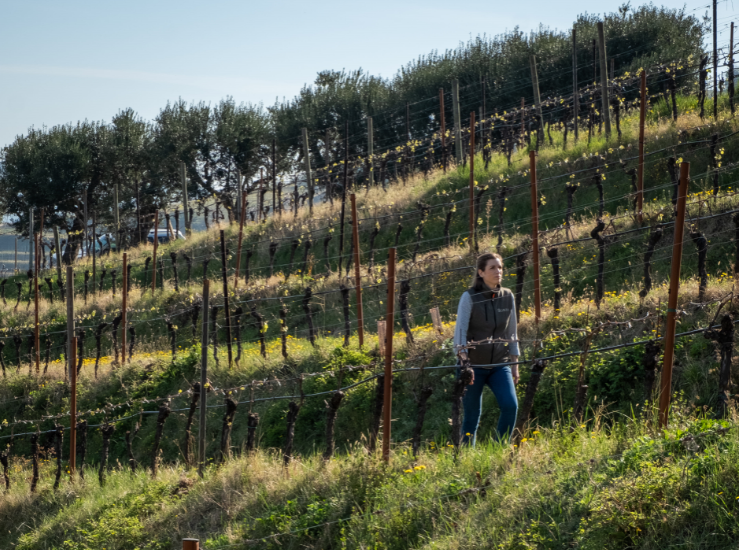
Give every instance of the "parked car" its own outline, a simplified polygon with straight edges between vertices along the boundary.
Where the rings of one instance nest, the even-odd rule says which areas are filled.
[[[104,253],[113,252],[117,249],[112,234],[109,233],[101,235],[93,244],[94,254],[99,257]],[[78,249],[77,254],[77,260],[87,256],[87,251],[84,246],[81,245]],[[52,256],[52,261],[54,265],[56,265],[57,259],[57,255],[55,252]],[[63,241],[62,247],[63,251],[68,247],[67,243]]]
[[[158,228],[158,241],[161,245],[167,243],[171,240],[170,235],[171,232],[167,229],[163,228]],[[154,243],[154,230],[151,229],[148,234],[147,239],[149,243]],[[184,235],[179,231],[177,232],[173,229],[173,234],[175,237],[175,239],[185,239]]]

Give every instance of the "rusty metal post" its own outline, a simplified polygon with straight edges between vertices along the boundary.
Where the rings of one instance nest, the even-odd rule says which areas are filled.
[[[121,328],[122,332],[122,364],[126,363],[127,325],[127,310],[128,288],[128,274],[127,263],[128,257],[125,251],[122,258],[123,263],[122,272],[123,277],[122,286],[122,308],[121,312],[122,316]]]
[[[74,481],[76,452],[76,415],[77,397],[76,393],[77,371],[75,367],[77,359],[77,337],[71,338],[71,346],[68,351],[68,355],[70,362],[70,450],[69,455],[70,477],[71,481]]]
[[[199,427],[198,470],[199,476],[203,478],[203,471],[206,460],[206,431],[207,397],[206,389],[207,381],[207,368],[209,344],[209,291],[210,283],[209,279],[204,278],[203,282],[202,305],[202,327],[201,350],[201,367],[200,390],[200,397],[199,404],[200,408]]]
[[[672,370],[676,332],[676,319],[679,285],[684,236],[685,211],[690,167],[689,161],[681,164],[679,193],[677,207],[677,217],[675,221],[675,232],[674,236],[670,283],[669,299],[666,317],[665,347],[660,390],[659,417],[659,427],[666,427],[668,422],[668,416],[671,399]]]
[[[350,196],[351,201],[352,227],[352,233],[354,252],[355,276],[355,282],[357,306],[357,318],[359,347],[361,349],[364,343],[364,329],[363,308],[361,284],[360,263],[360,250],[356,201],[355,195],[353,192]]]
[[[442,162],[443,172],[446,173],[447,167],[446,139],[445,109],[444,102],[444,92],[443,88],[439,88],[440,112],[440,132],[441,136],[442,158]]]
[[[475,112],[471,112],[470,119],[470,168],[469,181],[470,203],[469,207],[470,221],[470,250],[474,253],[476,252],[475,245],[475,209],[474,202],[475,198],[474,191],[474,155],[475,133]]]
[[[389,464],[390,454],[390,447],[392,412],[392,362],[394,317],[396,248],[389,248],[387,276],[387,306],[385,344],[385,364],[384,387],[383,414],[383,438],[382,447],[383,461]]]
[[[41,232],[40,232],[35,235],[36,244],[35,245],[35,265],[34,280],[35,302],[35,319],[34,336],[35,358],[35,366],[37,376],[40,372],[40,345],[39,322],[39,286],[38,282],[39,276],[40,258]],[[42,215],[42,220],[41,227],[43,230],[43,212]]]
[[[153,250],[153,262],[152,260],[153,268],[152,281],[151,285],[152,295],[154,296],[155,289],[156,285],[157,267],[157,251],[159,239],[158,238],[159,212],[159,210],[156,210],[155,215],[154,237]]]
[[[535,151],[530,151],[531,198],[532,212],[532,244],[533,266],[533,277],[535,309],[535,315],[536,321],[540,321],[541,311],[540,280],[539,250],[538,241],[538,230],[539,220],[537,190],[536,163],[536,156]]]
[[[578,142],[578,128],[579,106],[578,84],[577,67],[576,31],[575,24],[572,33],[572,46],[573,44],[572,53],[573,75],[573,97],[574,107],[573,111],[574,133],[575,142]]]
[[[224,296],[225,319],[227,336],[228,368],[232,368],[232,347],[231,324],[231,317],[229,303],[229,296],[227,272],[226,253],[226,247],[225,243],[224,230],[220,230],[221,259],[222,265],[223,292]]]
[[[644,69],[641,72],[640,84],[641,102],[640,108],[639,131],[638,156],[637,181],[637,199],[636,203],[637,207],[637,220],[639,224],[643,224],[643,216],[642,212],[643,204],[644,180],[644,144],[646,109],[646,73]]]
[[[247,202],[246,197],[247,193],[242,193],[242,203],[240,213],[240,219],[238,241],[237,247],[234,286],[237,289],[240,270],[242,245],[243,237],[244,225],[246,217],[246,212]],[[273,213],[276,214],[275,192],[276,188],[274,176],[274,208]]]
[[[717,69],[718,63],[717,40],[717,8],[718,0],[713,0],[712,5],[712,42],[713,48],[712,57],[713,79],[713,109],[714,119],[717,120],[718,108],[718,88]]]
[[[73,344],[75,330],[74,311],[74,278],[72,266],[67,266],[66,273],[67,312],[67,329],[68,359],[68,365],[65,374],[66,379],[71,376],[71,372],[75,369],[75,361],[70,360],[70,350],[74,347]]]

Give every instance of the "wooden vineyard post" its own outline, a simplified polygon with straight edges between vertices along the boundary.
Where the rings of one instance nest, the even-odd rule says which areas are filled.
[[[191,220],[189,215],[188,198],[188,189],[186,175],[186,167],[185,163],[181,162],[180,165],[180,173],[182,188],[183,198],[184,220],[184,225],[187,238],[191,233]]]
[[[439,338],[443,335],[443,327],[439,310],[438,306],[429,310],[432,320],[433,326]]]
[[[29,262],[28,269],[32,270],[34,265],[33,262],[34,258],[33,254],[34,252],[35,244],[33,240],[34,230],[34,221],[33,208],[30,208],[29,215]]]
[[[263,179],[263,166],[260,171],[258,195],[256,202],[257,202],[257,208],[256,223],[260,225],[262,218],[264,214],[264,202]],[[295,212],[295,218],[296,216],[296,210]]]
[[[182,550],[199,550],[199,539],[182,539]]]
[[[88,187],[87,185],[83,193],[83,214],[84,220],[83,247],[83,256],[85,259],[86,265],[90,256],[90,247],[91,243],[90,228],[88,224],[89,217],[88,202]]]
[[[276,170],[276,139],[272,139],[272,215],[276,217],[277,211],[277,193]],[[244,214],[241,214],[241,223],[244,218]],[[243,202],[243,210],[245,210],[245,199]],[[236,283],[237,285],[237,278]]]
[[[386,327],[386,321],[377,321],[378,337],[378,342],[380,353],[384,358],[385,354],[385,349]]]
[[[200,399],[199,404],[200,408],[199,425],[198,470],[199,476],[203,478],[203,470],[206,460],[206,422],[207,404],[206,400],[207,396],[206,390],[207,380],[207,367],[209,344],[209,280],[204,277],[203,284],[202,307],[202,327],[201,350],[201,367],[200,390]]]
[[[646,107],[646,72],[642,69],[640,79],[640,107],[639,130],[638,157],[637,180],[637,199],[636,203],[637,213],[636,211],[638,224],[643,224],[643,215],[642,211],[643,207],[644,181],[644,139],[645,129]]]
[[[480,105],[479,110],[478,124],[479,148],[481,152],[481,156],[483,156],[485,145],[485,119],[486,117],[484,108]]]
[[[689,162],[682,162],[680,176],[680,183],[675,224],[671,270],[669,299],[666,317],[666,325],[664,359],[662,370],[659,411],[659,427],[666,427],[668,422],[668,416],[671,399],[672,370],[676,332],[677,307],[684,234],[685,211],[690,167]]]
[[[439,88],[440,112],[440,138],[442,150],[442,164],[443,172],[446,173],[447,167],[446,135],[445,113],[444,98],[444,92],[443,88]]]
[[[525,108],[525,104],[524,97],[522,97],[521,100],[521,119],[520,138],[520,142],[524,147],[525,141],[525,127],[524,120]]]
[[[386,327],[385,342],[385,366],[383,412],[383,440],[382,445],[383,461],[389,464],[390,454],[390,447],[392,412],[392,361],[394,317],[396,250],[395,248],[389,248],[387,276],[388,278]]]
[[[77,372],[75,366],[77,359],[76,355],[77,345],[77,338],[74,337],[70,339],[71,344],[68,353],[68,357],[70,360],[70,450],[69,455],[70,477],[71,481],[74,481],[75,468],[76,464],[76,413],[77,397],[76,392]]]
[[[121,326],[122,334],[122,365],[127,362],[126,358],[127,328],[127,310],[128,288],[128,284],[127,253],[124,251],[122,258],[122,274],[123,278],[122,285],[122,308],[121,312],[122,318]]]
[[[535,314],[536,322],[539,322],[541,314],[540,275],[538,235],[539,216],[538,211],[537,185],[536,168],[536,156],[535,151],[530,151],[531,198],[532,208],[532,244],[533,266],[533,277],[535,309]]]
[[[530,58],[530,64],[532,79],[533,92],[535,104],[537,111],[537,116],[539,121],[538,140],[543,143],[544,139],[544,127],[541,103],[538,75],[536,65],[536,59],[533,54]]]
[[[58,227],[55,225],[53,228],[54,233],[56,256],[56,266],[58,282],[62,280],[62,273],[61,266],[62,254]]]
[[[38,281],[39,277],[40,257],[43,251],[40,252],[41,238],[41,231],[35,235],[36,242],[35,249],[35,266],[34,277],[35,309],[34,332],[35,364],[36,374],[40,374],[40,345],[39,322],[39,285]],[[43,220],[41,229],[43,229]]]
[[[357,308],[357,325],[359,345],[361,349],[364,343],[364,329],[363,308],[361,284],[360,263],[360,249],[358,227],[358,220],[355,194],[353,192],[350,196],[351,201],[352,219],[352,235],[354,251],[355,281]]]
[[[728,66],[728,86],[729,102],[731,113],[734,114],[734,98],[735,94],[734,73],[734,22],[730,22],[730,42]]]
[[[247,200],[246,199],[246,193],[242,193],[242,203],[240,213],[240,219],[236,259],[235,275],[234,284],[234,288],[237,289],[241,263],[241,256],[243,236],[244,226],[246,215]],[[274,202],[273,213],[276,214],[275,197],[275,178],[274,180]]]
[[[596,39],[592,39],[592,58],[593,60],[592,65],[593,71],[592,84],[590,88],[591,98],[594,99],[596,91],[596,83],[597,79],[596,74],[596,58],[597,56]],[[589,143],[593,134],[594,109],[590,108],[589,121]],[[600,121],[601,124],[601,118]]]
[[[324,145],[325,149],[323,157],[325,162],[325,179],[326,183],[325,187],[326,191],[326,201],[331,203],[330,204],[332,208],[334,205],[334,201],[331,182],[332,178],[332,173],[331,134],[331,129],[326,127]],[[371,117],[367,117],[368,143],[368,147],[370,144],[370,133],[373,129]]]
[[[406,142],[410,141],[411,139],[410,124],[410,103],[406,101],[406,113],[405,117],[406,133]]]
[[[114,241],[117,249],[117,253],[121,252],[122,248],[120,241],[121,239],[120,221],[119,206],[119,184],[117,183],[113,185],[114,199],[114,213],[115,237]]]
[[[307,183],[307,187],[309,210],[310,215],[312,216],[313,210],[314,188],[312,177],[311,161],[310,157],[309,148],[308,133],[307,128],[302,128],[302,143],[304,154],[304,164]]]
[[[611,126],[608,83],[608,73],[603,22],[597,22],[598,40],[598,49],[600,64],[601,94],[602,104],[602,116],[604,120],[604,124],[605,136],[609,142],[611,135]]]
[[[236,199],[235,210],[234,214],[240,219],[242,214],[243,194],[244,194],[242,184],[242,176],[241,171],[237,168],[236,175],[237,184],[236,193]]]
[[[339,256],[338,270],[339,280],[341,280],[342,272],[345,229],[345,215],[347,191],[349,156],[349,131],[348,120],[345,125],[345,144],[344,163],[342,189],[341,210],[340,216],[339,239],[339,245],[338,258]],[[384,188],[384,182],[382,182],[383,186]]]
[[[477,252],[475,240],[475,207],[474,202],[475,198],[474,189],[474,155],[475,133],[475,112],[471,112],[470,119],[470,160],[469,186],[470,200],[469,210],[470,218],[470,249],[473,253]]]
[[[92,258],[92,277],[94,282],[93,287],[93,294],[96,295],[96,283],[95,285],[96,278],[97,266],[95,250],[95,243],[92,243],[92,255],[86,255],[90,252],[86,252],[85,260],[87,264],[88,258]],[[95,236],[96,228],[96,219],[94,213],[93,220],[93,233]],[[101,285],[101,292],[103,289],[103,285]]]
[[[157,251],[159,239],[158,238],[159,212],[159,210],[156,210],[155,215],[154,235],[153,252],[153,258],[152,262],[153,266],[152,283],[151,282],[152,295],[154,296],[155,289],[156,285],[157,267]]]
[[[231,324],[231,319],[229,301],[229,294],[227,273],[226,250],[224,230],[220,230],[220,239],[221,253],[222,271],[223,287],[225,316],[225,325],[227,336],[228,368],[232,368],[232,347]]]
[[[67,310],[67,329],[68,359],[68,367],[66,371],[66,376],[71,378],[71,374],[75,369],[75,361],[71,359],[71,351],[73,347],[73,342],[75,329],[74,312],[74,278],[72,266],[67,266],[66,275]]]
[[[485,76],[481,76],[481,105],[479,111],[479,125],[480,149],[483,155],[486,143],[485,135],[487,111],[486,106],[486,81]]]
[[[454,123],[454,127],[453,131],[455,142],[456,157],[457,165],[459,166],[464,162],[462,146],[461,123],[459,97],[459,82],[456,78],[451,81],[452,89],[452,100]]]
[[[578,85],[577,68],[576,30],[575,24],[572,33],[572,53],[573,75],[573,103],[574,101],[573,110],[574,134],[575,142],[578,142],[578,127],[579,105]]]
[[[374,126],[373,119],[370,115],[367,118],[367,149],[368,151],[369,165],[368,188],[372,186],[374,182]],[[329,167],[330,165],[330,154],[329,156]]]

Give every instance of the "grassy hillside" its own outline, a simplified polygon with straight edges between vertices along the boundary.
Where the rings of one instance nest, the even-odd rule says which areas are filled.
[[[468,170],[464,167],[445,174],[417,175],[407,182],[384,189],[359,190],[360,239],[364,264],[368,265],[370,235],[379,223],[379,233],[374,242],[372,274],[363,269],[363,286],[381,283],[388,246],[392,246],[400,223],[398,258],[403,260],[398,278],[472,264],[468,252]],[[584,133],[575,145],[570,138],[565,152],[557,135],[555,147],[543,146],[539,152],[540,228],[546,232],[541,245],[589,236],[598,212],[598,192],[592,178],[598,168],[601,172],[606,212],[612,222],[605,234],[635,227],[630,216],[632,183],[627,171],[636,166],[638,113],[633,113],[621,121],[622,137],[609,142],[595,136],[589,144]],[[701,217],[733,209],[738,202],[738,118],[724,113],[717,123],[692,114],[693,98],[680,98],[680,118],[676,124],[669,123],[664,102],[654,105],[647,130],[644,207],[648,223],[671,222],[669,158],[691,161],[691,212]],[[243,267],[246,251],[252,249],[250,281],[241,278],[232,300],[284,296],[290,319],[302,319],[301,295],[308,284],[316,294],[352,281],[338,276],[339,201],[316,206],[313,219],[304,211],[297,220],[288,215],[261,225],[247,224],[244,240]],[[148,292],[153,268],[145,270],[145,259],[152,256],[151,246],[128,251],[134,288],[130,297],[131,319],[142,322],[171,315],[183,329],[190,324],[187,310],[200,292],[203,261],[208,259],[207,274],[213,279],[212,293],[216,303],[221,303],[219,232],[216,228],[159,249],[158,254],[164,261],[165,291]],[[515,253],[529,246],[530,214],[528,156],[525,149],[512,156],[511,166],[503,156],[496,155],[487,170],[478,156],[474,174],[480,188],[488,187],[481,198],[478,231],[480,250],[494,249],[498,238],[498,191],[502,186],[510,188],[505,203],[502,251],[510,277],[515,277]],[[632,262],[628,272],[608,268],[607,288],[634,290],[641,288],[642,258],[649,235],[643,230],[608,248],[609,263]],[[592,241],[560,250],[565,294],[580,295],[591,290],[596,273],[584,268],[597,250]],[[103,282],[103,295],[85,304],[78,296],[75,311],[87,327],[112,318],[121,308],[120,291],[114,298],[109,275]],[[9,306],[16,302],[15,281],[23,282],[22,301],[17,311],[7,306],[1,313],[4,326],[20,332],[32,328],[33,308],[28,305],[26,276],[18,276],[5,283]],[[712,232],[708,264],[730,274],[728,257],[719,240],[731,239],[733,227],[726,218],[703,222],[703,231]],[[42,283],[41,323],[49,331],[65,331],[66,308],[57,298],[49,304],[47,287]],[[719,134],[720,198],[705,201],[712,184],[709,167],[713,162],[708,137]],[[668,275],[670,224],[653,265],[654,281]],[[140,336],[159,349],[167,347],[165,322],[150,323]],[[454,313],[450,288],[440,296],[418,296],[415,284],[410,302],[435,301],[445,314]],[[341,325],[339,293],[322,304],[324,325]],[[237,226],[225,227],[231,288],[237,253]],[[262,316],[269,317],[268,335],[279,334],[278,302],[260,303]],[[566,183],[579,183],[573,198],[573,227],[569,236],[565,232]],[[365,309],[368,330],[376,332],[375,320],[385,313],[378,300],[370,299]],[[421,232],[416,263],[412,262],[421,212],[416,204],[428,205],[429,212]],[[332,275],[327,277],[323,241],[330,223],[334,223],[329,252]],[[107,257],[97,269],[117,270],[117,287],[121,286],[121,260]],[[89,262],[75,268],[75,289],[83,294],[84,271],[93,269]],[[307,238],[313,240],[305,277],[299,274]],[[175,292],[170,252],[178,253],[179,292]],[[449,239],[443,236],[444,217],[454,206]],[[684,278],[697,274],[695,262],[684,262]],[[270,278],[269,241],[278,245]],[[179,254],[186,252],[192,259],[191,280],[187,280],[186,262]],[[532,305],[532,292],[528,282],[523,301],[525,311]],[[542,276],[550,280],[551,270],[547,256],[543,254]],[[347,226],[343,262],[346,275],[350,230]],[[61,353],[61,335],[53,341],[55,358]],[[292,239],[302,240],[291,263]],[[89,334],[85,356],[91,356],[94,344]],[[15,362],[13,349],[6,349],[9,364]],[[104,349],[111,349],[110,339],[104,338]],[[370,291],[379,295],[385,288]]]
[[[267,359],[260,357],[259,330],[246,314],[242,332],[243,358],[228,369],[223,328],[215,358],[209,349],[210,410],[207,431],[207,457],[218,462],[226,396],[239,402],[231,437],[233,458],[221,466],[210,463],[203,481],[184,465],[190,385],[198,379],[200,348],[192,336],[190,311],[201,290],[202,259],[219,257],[219,234],[215,229],[158,249],[166,257],[185,250],[194,260],[191,282],[180,259],[178,292],[168,274],[164,290],[147,291],[144,261],[152,249],[129,250],[135,284],[129,299],[137,340],[133,362],[116,367],[107,354],[94,379],[92,328],[103,319],[110,321],[122,305],[106,280],[103,294],[76,299],[77,324],[89,327],[84,366],[78,389],[78,409],[93,426],[116,420],[105,487],[95,480],[102,450],[100,427],[89,428],[85,479],[53,491],[55,461],[52,434],[41,433],[42,461],[38,493],[29,495],[31,443],[27,432],[49,430],[70,405],[62,368],[62,333],[54,336],[52,361],[44,377],[29,376],[26,357],[18,374],[13,346],[6,343],[7,376],[0,381],[0,447],[14,434],[10,463],[11,489],[0,505],[0,539],[7,548],[173,548],[182,536],[198,536],[210,548],[268,546],[295,548],[601,548],[732,547],[738,536],[738,409],[734,403],[725,417],[714,420],[718,401],[718,348],[699,333],[677,339],[673,414],[668,431],[655,430],[656,401],[644,403],[643,345],[588,356],[589,402],[583,423],[574,422],[572,408],[580,357],[569,356],[552,359],[541,380],[531,416],[530,434],[518,447],[500,447],[490,440],[499,412],[492,394],[485,392],[478,448],[454,450],[450,437],[452,369],[418,369],[452,364],[451,339],[458,299],[472,275],[467,229],[467,170],[463,167],[381,189],[359,190],[362,255],[368,259],[370,234],[379,222],[372,271],[363,270],[366,348],[343,347],[344,318],[338,278],[338,224],[329,251],[333,274],[326,274],[322,241],[340,206],[318,205],[314,218],[271,220],[260,226],[248,224],[244,244],[252,249],[252,276],[229,295],[247,313],[252,302],[265,321]],[[590,343],[595,348],[653,338],[666,310],[673,216],[668,158],[692,162],[687,218],[708,237],[707,267],[710,277],[704,297],[699,296],[698,257],[694,242],[686,235],[677,333],[708,326],[720,304],[733,294],[724,311],[738,314],[737,218],[730,213],[738,208],[738,112],[703,121],[688,112],[670,124],[662,103],[654,106],[647,130],[645,228],[632,219],[630,167],[636,167],[637,113],[622,119],[622,137],[542,146],[538,158],[541,246],[559,245],[562,303],[554,312],[552,269],[545,250],[541,251],[542,322],[535,324],[530,265],[525,279],[519,329],[524,359],[582,350],[587,334],[577,331],[608,321],[644,319],[600,332]],[[382,371],[375,322],[384,316],[386,248],[394,243],[399,225],[397,280],[409,279],[413,345],[396,324],[396,368],[411,368],[394,377],[393,456],[389,468],[365,451],[374,403],[374,375]],[[522,150],[510,160],[495,155],[487,170],[478,157],[475,177],[482,189],[478,242],[480,250],[496,250],[499,237],[496,191],[509,186],[502,234],[507,286],[515,290],[517,254],[527,249],[530,217],[528,157]],[[286,441],[287,401],[270,398],[328,391],[361,383],[345,392],[335,430],[336,454],[328,463],[319,457],[326,440],[326,397],[303,399],[296,427],[295,457],[284,472],[281,451]],[[590,235],[598,216],[597,168],[603,176],[607,246],[603,301],[596,307],[597,245]],[[8,281],[8,304],[0,309],[4,334],[23,333],[24,341],[34,313],[23,300],[18,310]],[[422,432],[425,451],[412,458],[410,443],[417,413],[416,398],[424,385],[432,388]],[[159,450],[160,472],[152,479],[147,472],[156,436],[155,413],[166,398],[172,409]],[[643,255],[654,223],[666,224],[651,263],[652,290],[643,299]],[[290,274],[290,239],[314,230],[308,274],[298,274],[304,248],[298,247]],[[44,299],[40,312],[46,329],[63,331],[65,307]],[[301,299],[307,286],[313,289],[314,322],[323,332],[312,347]],[[712,197],[710,135],[719,134],[719,195]],[[259,413],[258,452],[241,452],[248,433],[248,411]],[[288,310],[288,360],[281,357],[279,296]],[[218,260],[208,264],[213,304],[223,304]],[[565,228],[566,183],[579,182],[571,227]],[[437,304],[446,322],[444,335],[435,334],[427,310]],[[141,468],[130,475],[125,435],[132,431],[134,456]],[[175,324],[177,355],[172,359],[166,316]],[[414,261],[421,203],[429,207]],[[525,364],[517,391],[522,403],[530,372]],[[268,242],[280,242],[269,278]],[[229,249],[234,257],[237,227],[226,228]],[[443,236],[443,223],[455,202],[449,239]],[[76,289],[82,290],[84,265],[76,267]],[[116,259],[106,258],[104,266],[120,270]],[[738,353],[735,349],[734,380],[738,385]],[[110,355],[111,341],[105,336],[103,352]],[[681,98],[682,112],[693,99]]]
[[[234,459],[221,468],[209,467],[203,479],[181,466],[165,466],[154,480],[143,469],[133,476],[124,467],[113,470],[102,489],[96,481],[78,482],[54,493],[47,483],[33,496],[20,484],[4,496],[0,511],[1,538],[5,547],[85,549],[167,549],[180,547],[181,538],[198,537],[206,548],[459,548],[560,549],[574,547],[590,549],[691,547],[696,548],[736,548],[738,536],[738,416],[725,421],[693,419],[683,403],[677,403],[669,429],[659,434],[642,417],[608,425],[601,414],[572,431],[565,423],[539,427],[518,450],[487,444],[457,452],[448,445],[433,444],[416,459],[404,445],[397,448],[388,467],[357,444],[327,464],[315,455],[293,463],[285,472],[279,454],[268,449]],[[50,464],[41,469],[48,479]]]

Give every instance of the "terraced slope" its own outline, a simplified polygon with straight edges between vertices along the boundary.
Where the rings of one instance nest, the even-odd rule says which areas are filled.
[[[0,539],[10,548],[172,548],[182,536],[196,535],[212,547],[466,548],[665,547],[670,544],[722,547],[734,544],[738,510],[738,412],[733,402],[724,420],[709,420],[719,409],[717,346],[698,333],[678,338],[674,376],[676,396],[669,431],[656,432],[654,396],[646,403],[644,346],[629,346],[588,356],[588,403],[583,422],[576,423],[572,406],[580,362],[579,354],[552,358],[537,388],[528,437],[516,447],[498,447],[489,441],[499,410],[489,393],[485,398],[479,449],[454,450],[450,432],[453,379],[452,360],[449,344],[457,301],[472,275],[464,198],[469,174],[461,169],[358,194],[364,262],[365,348],[344,347],[343,285],[352,281],[338,277],[337,224],[328,252],[332,274],[327,275],[323,239],[339,208],[316,208],[317,219],[275,220],[247,228],[244,251],[252,250],[250,277],[243,270],[229,298],[243,309],[240,362],[229,368],[223,326],[209,355],[210,408],[207,431],[209,465],[203,481],[184,462],[194,458],[195,442],[187,434],[192,384],[197,381],[200,350],[192,334],[191,317],[201,291],[202,260],[219,256],[217,229],[159,249],[164,254],[187,252],[193,263],[191,280],[178,259],[179,289],[171,274],[154,293],[146,290],[148,249],[129,250],[134,285],[129,300],[136,341],[132,361],[119,367],[111,361],[110,328],[103,337],[98,376],[94,378],[95,328],[118,314],[121,295],[105,280],[103,292],[76,301],[77,324],[88,328],[77,406],[88,423],[85,480],[53,488],[56,464],[53,433],[41,433],[40,479],[36,493],[30,496],[32,442],[29,433],[63,424],[70,397],[60,361],[62,334],[53,335],[49,367],[42,377],[29,374],[23,338],[20,373],[12,344],[3,350],[8,374],[0,383],[0,418],[5,419],[0,442],[12,442],[9,466],[10,492],[0,505]],[[647,130],[645,227],[637,227],[630,213],[637,116],[622,120],[623,138],[541,148],[538,163],[544,316],[536,326],[529,263],[522,289],[520,332],[526,359],[578,352],[585,346],[587,331],[609,321],[630,321],[629,325],[609,325],[590,342],[594,350],[655,337],[666,307],[673,213],[669,170],[680,157],[693,165],[687,218],[707,239],[707,287],[701,297],[697,243],[686,236],[678,334],[708,326],[722,302],[724,313],[738,314],[738,117],[725,113],[718,123],[685,115],[674,125],[661,115]],[[493,160],[487,171],[478,159],[475,176],[482,190],[478,242],[480,251],[501,248],[508,270],[507,285],[516,290],[520,255],[527,249],[530,217],[526,152]],[[412,344],[399,325],[393,343],[400,372],[394,380],[393,458],[388,468],[366,450],[375,403],[375,375],[381,370],[376,325],[385,309],[385,254],[398,235],[398,281],[407,280]],[[598,183],[604,192],[604,292],[596,296]],[[31,322],[32,310],[9,299],[0,316],[9,336]],[[333,459],[320,458],[326,446],[327,409],[337,388],[345,388],[335,426]],[[426,387],[432,388],[421,431],[422,449],[414,459],[410,443],[417,424],[417,400]],[[290,466],[284,470],[288,400],[300,405]],[[64,305],[45,300],[41,309],[46,331],[55,332],[64,326]],[[103,451],[102,423],[113,422],[105,486],[95,479]],[[649,264],[651,287],[644,299],[644,258],[654,224],[663,224]],[[223,305],[218,260],[208,263],[213,305]],[[561,303],[556,310],[550,248],[559,250]],[[445,320],[444,334],[435,333],[427,310],[437,305]],[[171,411],[157,446],[157,416],[166,401]],[[247,452],[252,412],[259,414],[254,453]],[[230,457],[221,466],[224,424],[230,425]],[[567,185],[576,185],[572,218],[566,227]],[[281,306],[286,306],[287,359],[282,356]],[[298,273],[309,232],[313,231],[305,274]],[[130,432],[137,472],[130,474],[126,432]],[[308,338],[307,304],[318,332],[313,346]],[[229,252],[235,257],[236,227],[225,229]],[[518,390],[522,403],[529,379],[527,363]],[[154,452],[160,466],[156,477],[146,473]],[[508,189],[501,225],[498,191]],[[712,166],[719,168],[717,196],[713,196]],[[235,418],[225,417],[230,399],[238,403]],[[270,276],[269,243],[278,243]],[[80,266],[75,285],[82,291],[84,266]],[[106,269],[121,269],[114,259],[106,259]],[[718,148],[711,153],[712,134],[719,134]],[[738,383],[738,357],[734,358],[734,382]],[[355,326],[353,290],[350,324]],[[443,230],[451,212],[449,238]],[[303,304],[307,287],[314,297]]]

